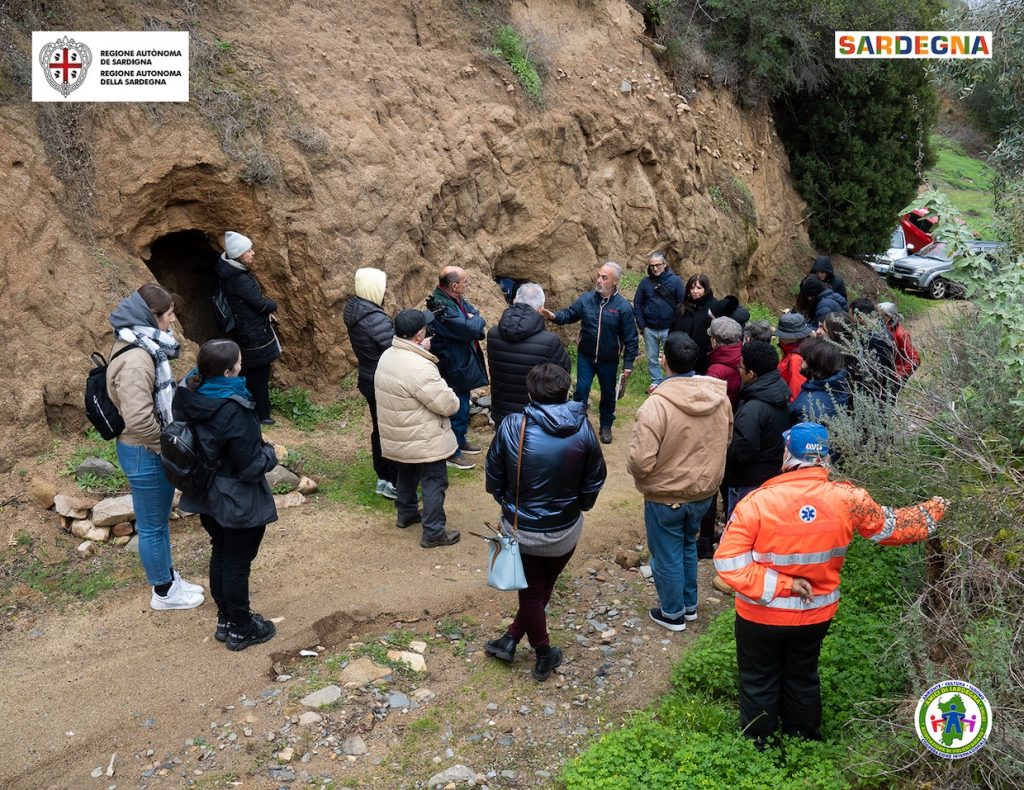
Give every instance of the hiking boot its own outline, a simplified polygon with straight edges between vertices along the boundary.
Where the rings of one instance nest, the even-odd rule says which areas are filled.
[[[229,632],[233,624],[223,615],[218,615],[216,627],[214,636],[215,640],[222,643],[226,641]]]
[[[479,446],[472,443],[467,440],[465,443],[460,446],[459,451],[464,454],[478,454],[482,452],[482,448]]]
[[[416,524],[421,523],[422,515],[421,513],[417,513],[408,520],[403,520],[399,517],[396,521],[396,527],[402,529],[408,528],[410,526]]]
[[[609,444],[612,443],[612,435],[611,428],[602,426],[600,429],[599,437],[601,442],[605,444]]]
[[[561,665],[563,657],[561,649],[557,647],[548,647],[546,651],[542,653],[538,650],[536,664],[531,674],[534,679],[539,682],[547,680],[555,669]]]
[[[271,426],[276,425],[276,421],[272,418],[266,418],[260,420],[260,424],[264,426]]]
[[[511,635],[507,633],[498,639],[492,640],[485,643],[485,653],[506,662],[512,663],[514,659],[517,643]]]
[[[714,589],[724,594],[731,595],[735,593],[734,589],[730,586],[725,581],[720,575],[716,574],[713,579],[712,584]]]
[[[249,625],[240,631],[234,626],[229,630],[226,640],[226,646],[229,650],[236,651],[243,650],[252,645],[264,643],[273,638],[276,633],[276,625],[257,614],[252,614]]]
[[[670,618],[666,617],[660,608],[653,608],[649,610],[649,616],[654,622],[671,631],[676,632],[680,632],[685,630],[686,626],[685,622],[686,616],[684,615],[674,618]]]
[[[465,470],[473,469],[475,467],[475,463],[468,461],[463,455],[461,451],[458,451],[447,459],[447,466],[450,467]]]
[[[179,586],[191,593],[204,594],[204,588],[200,585],[188,582],[181,577],[176,569],[172,569],[173,581],[178,583]]]
[[[422,537],[420,543],[421,547],[426,548],[449,546],[459,542],[461,536],[459,530],[445,530],[442,535],[435,538]]]
[[[385,480],[379,479],[376,485],[375,493],[389,499],[393,500],[397,499],[397,490],[393,484]]]
[[[158,595],[154,589],[151,596],[151,609],[158,610],[191,609],[200,606],[204,601],[204,595],[186,590],[175,580],[165,596]]]

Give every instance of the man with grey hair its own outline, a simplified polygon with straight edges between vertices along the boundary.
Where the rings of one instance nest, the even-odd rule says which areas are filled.
[[[535,283],[524,283],[518,289],[513,304],[504,311],[497,325],[491,328],[487,335],[487,361],[491,376],[491,414],[496,426],[508,415],[521,413],[529,401],[526,385],[527,373],[538,364],[554,363],[571,373],[571,362],[561,340],[554,334],[546,330],[541,312],[545,303],[545,295],[541,286]]]
[[[598,269],[595,289],[582,294],[571,306],[555,313],[545,308],[541,309],[544,317],[560,325],[581,322],[581,329],[578,344],[577,381],[574,400],[587,404],[594,376],[598,377],[601,390],[600,407],[600,441],[607,444],[612,442],[611,428],[615,417],[618,366],[620,354],[623,359],[623,376],[628,379],[638,352],[637,329],[631,304],[617,291],[622,269],[617,263],[607,262]]]
[[[655,251],[648,256],[647,276],[639,283],[633,302],[634,314],[638,330],[643,335],[651,383],[648,392],[652,392],[664,377],[660,363],[661,347],[667,337],[677,307],[685,300],[684,282],[669,268],[665,252]]]

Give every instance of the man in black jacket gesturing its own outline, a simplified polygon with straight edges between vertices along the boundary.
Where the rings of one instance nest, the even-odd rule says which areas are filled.
[[[358,389],[368,403],[372,422],[371,447],[374,468],[377,475],[376,493],[393,500],[397,497],[396,483],[397,469],[395,462],[384,457],[381,452],[374,384],[374,376],[380,356],[386,349],[391,347],[394,334],[393,323],[381,307],[386,289],[386,273],[376,268],[359,268],[355,275],[355,285],[356,295],[347,300],[344,307],[343,318],[348,330],[349,339],[358,361]]]
[[[491,415],[497,427],[506,415],[521,413],[529,401],[526,384],[526,376],[533,367],[546,363],[553,363],[571,373],[571,361],[560,339],[554,334],[546,330],[541,312],[545,303],[545,295],[541,286],[535,283],[524,283],[518,289],[512,305],[504,311],[497,325],[489,330],[487,336],[487,360],[491,378]]]

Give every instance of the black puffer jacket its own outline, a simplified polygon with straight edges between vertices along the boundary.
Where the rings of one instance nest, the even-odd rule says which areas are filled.
[[[346,301],[343,312],[343,319],[348,330],[349,339],[358,361],[358,380],[360,387],[373,388],[374,375],[380,356],[386,349],[391,347],[394,334],[393,323],[381,307],[369,300],[355,295]]]
[[[215,267],[223,291],[235,315],[236,326],[232,334],[241,349],[244,367],[256,367],[268,364],[281,355],[281,347],[268,316],[278,309],[277,303],[264,295],[253,273],[235,260],[234,265],[222,254]]]
[[[725,479],[730,486],[740,487],[757,486],[781,472],[784,447],[783,432],[790,428],[789,388],[776,369],[759,376],[752,383],[742,385],[734,421],[733,434],[727,453]]]
[[[492,417],[497,425],[507,414],[520,413],[529,402],[526,386],[526,376],[534,366],[545,363],[554,363],[571,373],[571,361],[560,339],[554,334],[545,330],[545,322],[535,309],[525,304],[515,304],[504,311],[497,325],[489,330],[487,336],[487,358],[491,379]]]
[[[708,331],[712,318],[710,307],[715,300],[710,288],[699,301],[686,301],[677,308],[669,331],[682,331],[691,337],[697,346],[699,353],[695,369],[697,373],[702,374],[706,372],[709,365],[709,357],[711,349],[711,343]]]
[[[249,528],[261,526],[277,520],[277,511],[265,474],[278,464],[273,446],[263,441],[254,404],[238,396],[223,398],[206,397],[181,385],[176,390],[172,406],[175,419],[191,421],[209,459],[220,459],[222,463],[205,495],[201,497],[181,496],[181,510],[206,514],[212,517],[224,528]]]
[[[519,530],[553,533],[576,524],[581,512],[592,508],[605,481],[607,470],[597,438],[586,416],[586,405],[571,401],[563,404],[530,404],[523,412],[527,421],[519,489]],[[515,516],[517,460],[522,417],[514,416],[502,422],[488,451],[486,463],[486,489],[501,505],[503,518],[511,525]]]

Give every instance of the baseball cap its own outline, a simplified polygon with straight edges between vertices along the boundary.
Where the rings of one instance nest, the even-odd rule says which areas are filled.
[[[801,422],[783,433],[786,448],[793,457],[801,461],[815,461],[827,458],[830,451],[828,433],[825,427],[819,423],[807,422]]]
[[[406,339],[414,336],[424,327],[428,325],[435,319],[431,312],[417,309],[406,309],[401,311],[396,315],[394,323],[395,331],[396,335],[401,338]]]

